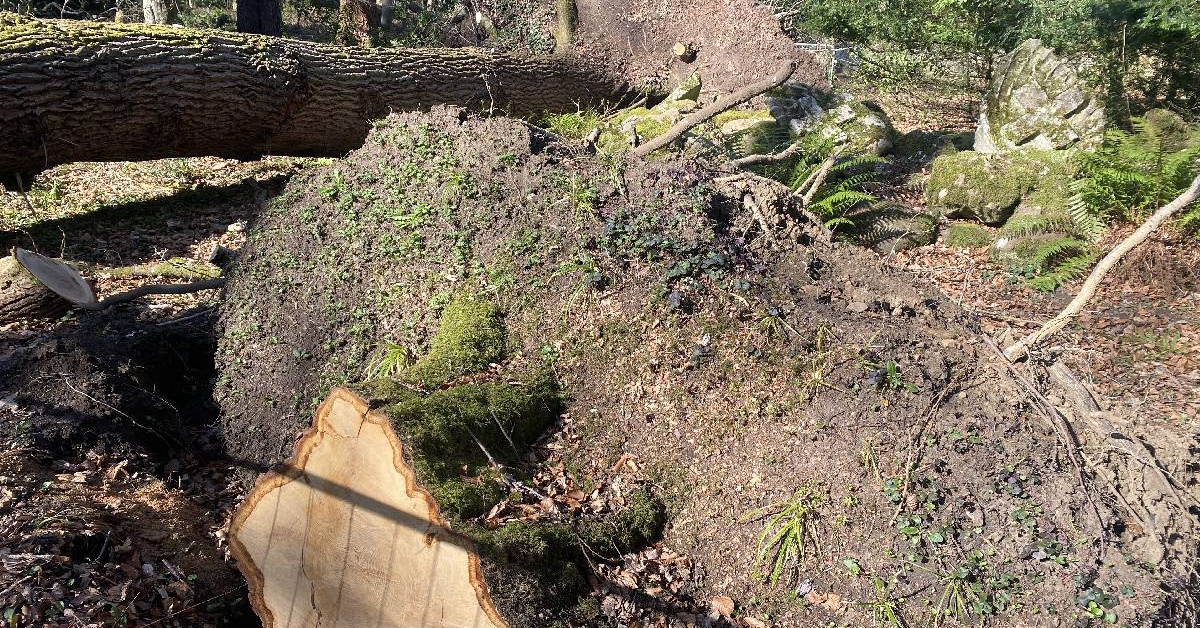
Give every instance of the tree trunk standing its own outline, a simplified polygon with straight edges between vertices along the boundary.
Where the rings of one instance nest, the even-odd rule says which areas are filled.
[[[277,36],[282,36],[282,0],[236,0],[236,14],[237,18],[236,27],[238,32]]]
[[[35,173],[58,164],[81,161],[116,161],[211,155],[252,159],[263,155],[338,156],[362,145],[371,121],[395,110],[422,110],[440,104],[506,111],[516,116],[568,111],[622,99],[630,92],[624,80],[576,57],[521,57],[474,49],[350,49],[277,38],[154,26],[35,19],[0,12],[0,138],[0,181],[13,181],[12,173]]]
[[[173,9],[173,5],[169,5],[167,0],[143,0],[142,4],[143,8],[143,21],[147,24],[168,24],[177,20]]]
[[[370,48],[376,45],[376,40],[381,23],[381,10],[372,0],[341,0],[339,15],[339,25],[336,37],[336,43],[343,46]]]
[[[394,0],[382,0],[381,15],[381,26],[384,28],[391,28],[393,23],[395,4]]]

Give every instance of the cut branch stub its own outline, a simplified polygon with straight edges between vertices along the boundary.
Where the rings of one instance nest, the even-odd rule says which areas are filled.
[[[89,309],[96,305],[96,296],[90,284],[81,276],[79,272],[67,264],[21,248],[15,248],[13,254],[17,261],[47,288],[73,305]]]
[[[0,259],[0,326],[21,320],[54,318],[60,316],[70,310],[70,304],[47,288],[14,257],[10,256]]]
[[[232,551],[250,586],[250,599],[265,628],[289,628],[315,625],[324,621],[349,626],[455,627],[508,628],[496,609],[481,576],[479,557],[473,542],[447,528],[432,497],[418,482],[414,470],[405,462],[404,449],[385,414],[370,411],[367,402],[347,390],[337,388],[317,410],[315,424],[302,438],[284,471],[263,475],[235,516],[230,533]]]

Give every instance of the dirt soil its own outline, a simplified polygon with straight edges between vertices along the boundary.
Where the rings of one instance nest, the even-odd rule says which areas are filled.
[[[977,321],[930,281],[848,245],[826,245],[788,201],[724,176],[724,166],[688,158],[608,163],[508,120],[480,120],[449,109],[395,117],[346,160],[302,173],[253,227],[221,313],[217,390],[232,454],[257,465],[281,462],[327,387],[370,377],[387,345],[420,356],[435,329],[440,308],[457,291],[485,294],[505,312],[511,363],[545,363],[570,397],[561,425],[527,473],[559,480],[558,500],[578,502],[595,487],[649,480],[671,508],[663,543],[595,569],[598,613],[592,625],[727,620],[743,625],[872,625],[890,613],[913,625],[978,621],[1008,627],[1112,620],[1134,626],[1195,616],[1194,550],[1187,497],[1141,509],[1137,475],[1081,485],[1077,447],[1018,375],[1049,391],[1037,368],[1014,372],[994,353]],[[1154,517],[1169,517],[1176,535],[1161,537]],[[770,542],[782,524],[791,524],[791,544]],[[520,510],[531,518],[546,504],[526,503]]]
[[[615,68],[636,83],[672,87],[696,71],[704,78],[704,94],[720,95],[771,75],[788,60],[797,61],[798,68],[792,80],[824,87],[826,70],[815,57],[798,50],[795,44],[782,30],[769,8],[753,0],[695,0],[684,5],[660,0],[577,0],[578,20],[577,50],[581,54],[612,60],[619,65]],[[673,56],[672,48],[678,41],[692,46],[697,53],[694,60],[684,61]]]

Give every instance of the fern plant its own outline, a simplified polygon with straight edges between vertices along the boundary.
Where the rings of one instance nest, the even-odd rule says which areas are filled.
[[[877,203],[878,198],[868,190],[878,183],[879,166],[887,161],[879,156],[867,154],[857,154],[836,161],[809,204],[808,209],[821,218],[830,229],[853,226],[853,221],[847,214],[856,207]],[[792,170],[788,183],[792,190],[802,194],[808,191],[799,189],[817,173],[827,159],[832,147],[827,145],[823,150],[811,153],[797,163]]]
[[[1078,178],[1069,184],[1070,195],[1059,211],[1044,211],[1039,215],[1015,217],[1003,226],[1000,237],[1019,241],[1013,248],[1013,270],[1026,277],[1029,287],[1047,292],[1088,272],[1099,254],[1094,245],[1113,221],[1140,221],[1144,216],[1169,202],[1188,186],[1200,167],[1200,131],[1189,126],[1172,113],[1158,111],[1134,120],[1133,132],[1114,130],[1107,134],[1103,147],[1095,153],[1081,155],[1078,159]],[[1200,231],[1200,208],[1184,211],[1177,224],[1189,231]]]
[[[1094,153],[1080,157],[1080,178],[1073,183],[1068,209],[1080,232],[1094,237],[1112,220],[1140,221],[1147,214],[1168,203],[1187,187],[1200,169],[1200,131],[1176,124],[1148,123],[1146,118],[1134,119],[1133,133],[1117,130],[1108,132],[1103,148]],[[1194,210],[1184,215],[1185,224],[1195,224],[1200,219]]]

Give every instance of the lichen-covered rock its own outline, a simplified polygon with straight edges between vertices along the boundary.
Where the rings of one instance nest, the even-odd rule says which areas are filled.
[[[1025,148],[1042,150],[1077,148],[1088,150],[1098,147],[1102,143],[1106,119],[1103,104],[1084,82],[1077,71],[1077,64],[1057,56],[1038,39],[1029,39],[999,60],[996,66],[992,85],[984,101],[975,137],[974,149],[981,153],[993,153]]]
[[[1070,178],[1071,167],[1068,155],[1060,151],[1036,151],[1031,150],[1005,154],[985,154],[967,151],[940,156],[934,161],[926,190],[927,206],[950,217],[975,219],[990,225],[1001,225],[1009,218],[1025,196],[1040,186],[1065,186]]]
[[[768,97],[768,110],[778,123],[786,126],[795,138],[816,133],[837,143],[848,143],[851,151],[882,155],[891,151],[894,144],[895,131],[885,112],[874,102],[857,100],[850,94],[834,94],[803,85],[790,84],[773,91]]]

